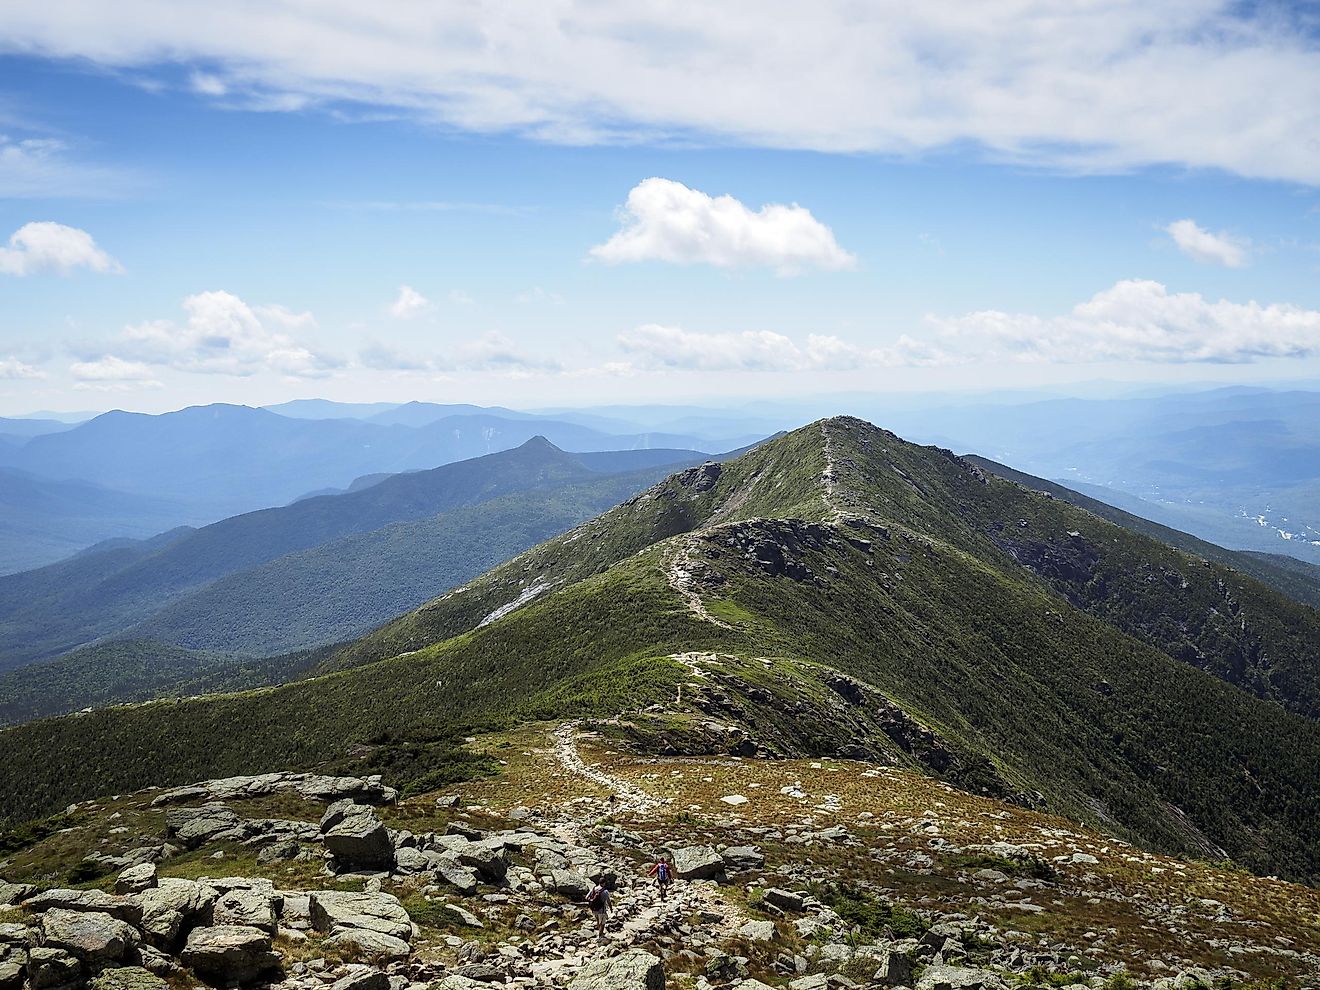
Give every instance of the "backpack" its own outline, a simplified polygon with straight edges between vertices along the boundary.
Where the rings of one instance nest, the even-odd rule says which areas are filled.
[[[602,905],[605,889],[600,885],[595,885],[589,894],[587,900],[587,904],[590,908],[594,909]]]
[[[670,878],[670,869],[667,863],[663,862],[658,864],[657,875],[657,879],[662,883],[668,882]]]

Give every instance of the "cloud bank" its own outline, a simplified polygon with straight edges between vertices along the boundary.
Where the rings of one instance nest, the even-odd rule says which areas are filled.
[[[713,197],[675,181],[655,177],[646,179],[631,190],[619,215],[624,227],[603,244],[592,248],[589,255],[598,260],[612,264],[653,260],[682,264],[704,263],[723,268],[768,267],[783,275],[794,275],[806,268],[833,270],[854,268],[856,259],[838,245],[831,230],[799,205],[768,204],[754,211],[730,195]]]
[[[1097,0],[876,2],[740,0],[719,4],[515,0],[511,3],[329,5],[311,0],[232,0],[179,14],[174,0],[9,0],[0,30],[0,48],[13,52],[89,60],[99,65],[177,79],[181,63],[198,98],[274,110],[359,103],[474,132],[509,131],[544,140],[574,143],[682,139],[733,145],[905,155],[972,146],[990,158],[1080,170],[1112,170],[1159,164],[1218,168],[1253,177],[1319,182],[1320,47],[1301,7],[1216,0]]]

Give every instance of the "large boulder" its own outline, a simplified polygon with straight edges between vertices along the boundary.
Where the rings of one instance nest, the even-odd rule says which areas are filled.
[[[273,887],[269,886],[244,889],[232,889],[221,894],[215,903],[212,913],[214,925],[239,926],[251,926],[275,935],[278,925],[278,904]]]
[[[46,988],[68,986],[78,981],[84,969],[79,959],[65,949],[46,946],[39,946],[29,950],[27,966],[29,982],[33,990],[46,990]]]
[[[133,966],[105,970],[91,981],[88,990],[169,990],[169,985],[165,980],[141,967]]]
[[[23,990],[25,983],[25,967],[13,958],[0,959],[0,990]]]
[[[141,907],[137,899],[126,896],[112,895],[100,890],[83,890],[56,888],[32,896],[23,902],[23,907],[33,912],[42,912],[54,909],[77,912],[106,914],[134,924],[139,923],[141,916]]]
[[[186,848],[193,849],[215,839],[244,838],[241,819],[234,811],[221,804],[208,804],[195,808],[173,809],[166,813],[166,833]]]
[[[613,957],[598,959],[587,964],[569,984],[569,990],[664,990],[665,984],[664,968],[660,959],[644,951],[634,949]]]
[[[479,879],[475,871],[459,862],[456,854],[436,854],[432,871],[438,880],[455,888],[457,892],[466,896],[476,893]]]
[[[544,885],[552,889],[556,893],[576,901],[584,901],[589,894],[593,886],[592,881],[585,876],[569,869],[553,869],[541,878]]]
[[[390,990],[390,979],[384,972],[368,966],[358,965],[352,965],[348,967],[348,973],[331,985],[330,990]]]
[[[249,982],[279,965],[279,956],[271,950],[271,938],[267,933],[251,926],[213,926],[193,929],[180,956],[183,963],[208,981],[227,985]]]
[[[120,872],[115,881],[115,893],[123,895],[135,894],[158,885],[156,865],[152,861],[129,866]]]
[[[101,964],[121,960],[141,942],[138,931],[126,922],[106,914],[51,908],[43,914],[39,923],[41,945],[48,948],[61,949],[88,963]]]
[[[710,846],[688,846],[669,849],[677,878],[683,879],[708,879],[720,876],[724,869],[723,858]]]
[[[764,867],[765,857],[758,849],[752,846],[732,846],[724,849],[720,854],[727,872],[734,873],[760,869]]]
[[[405,960],[410,956],[412,949],[408,942],[395,936],[368,929],[344,929],[328,938],[322,943],[324,947],[343,951],[347,950],[352,955],[366,958],[382,964]]]
[[[209,924],[213,908],[219,896],[215,889],[195,881],[178,878],[159,878],[157,886],[144,891],[137,896],[141,909],[141,928],[148,941],[159,948],[167,949],[171,948],[186,924]]]
[[[35,891],[35,887],[29,884],[11,883],[0,880],[0,906],[10,906],[18,903],[31,896]]]
[[[378,932],[406,942],[412,935],[412,925],[410,917],[396,898],[391,894],[342,891],[314,891],[309,894],[309,907],[312,923],[316,929],[334,936],[346,931],[366,930]]]
[[[365,868],[388,869],[393,865],[394,849],[387,830],[372,808],[348,800],[335,803],[327,810],[320,824],[323,844],[341,866],[352,868]]]
[[[974,968],[943,965],[931,965],[924,970],[918,980],[916,990],[1005,990],[1005,983],[999,975],[989,970]]]
[[[489,880],[499,880],[505,876],[508,866],[508,857],[503,841],[499,839],[488,839],[475,842],[470,842],[457,851],[458,862],[475,870],[483,877]]]

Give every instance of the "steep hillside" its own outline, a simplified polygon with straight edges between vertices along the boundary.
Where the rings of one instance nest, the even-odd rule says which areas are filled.
[[[912,765],[971,789],[1062,813],[1153,846],[1239,860],[1252,868],[1311,880],[1320,877],[1320,732],[1315,720],[1284,710],[1315,711],[1316,614],[1240,573],[1181,553],[1068,504],[1001,480],[944,451],[913,446],[857,420],[814,423],[724,465],[692,468],[376,632],[334,658],[335,672],[286,686],[243,694],[104,711],[22,726],[0,734],[3,813],[24,818],[99,792],[295,765],[382,771],[420,787],[458,736],[481,724],[594,712],[634,711],[650,702],[699,707],[716,730],[639,737],[637,745],[764,754],[845,753]],[[678,683],[700,684],[675,703]]]

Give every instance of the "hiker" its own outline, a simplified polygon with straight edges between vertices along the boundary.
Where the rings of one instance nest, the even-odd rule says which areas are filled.
[[[610,892],[597,881],[593,886],[587,897],[587,905],[591,910],[597,923],[598,939],[603,941],[605,937],[605,927],[607,916],[611,913],[610,902]]]
[[[673,878],[673,869],[666,856],[661,855],[648,871],[648,876],[655,876],[662,901],[666,899],[668,890]]]

